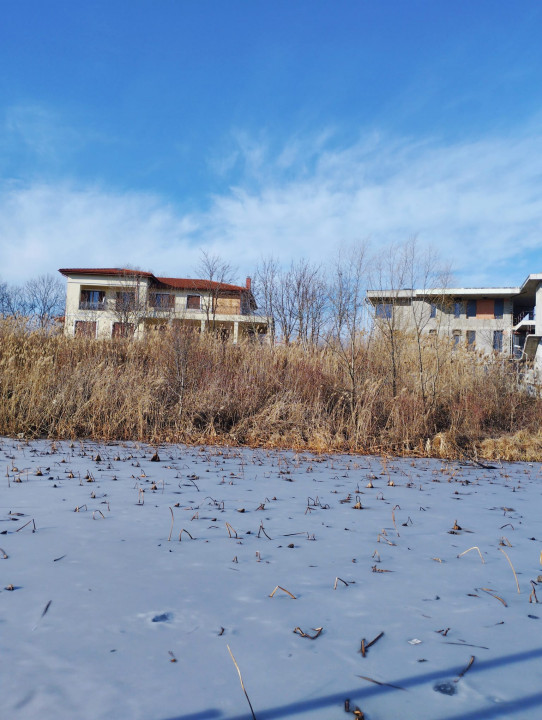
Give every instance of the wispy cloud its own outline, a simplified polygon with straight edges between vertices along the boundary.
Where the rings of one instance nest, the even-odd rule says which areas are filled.
[[[272,253],[284,261],[303,256],[325,263],[339,243],[352,243],[369,237],[375,246],[405,240],[414,235],[438,248],[445,259],[452,261],[460,281],[468,284],[519,283],[525,273],[539,270],[542,265],[542,176],[539,159],[542,155],[542,132],[536,125],[513,137],[496,137],[445,145],[431,140],[419,141],[372,135],[342,148],[332,132],[323,132],[317,137],[296,138],[277,150],[266,140],[242,136],[227,162],[215,164],[233,183],[228,191],[213,197],[207,211],[185,214],[158,195],[113,191],[104,187],[76,187],[70,183],[17,185],[8,183],[0,188],[0,242],[3,279],[27,277],[63,266],[123,265],[129,263],[179,276],[194,271],[200,247],[220,254],[239,267],[240,277],[251,270],[262,255]]]
[[[81,144],[81,138],[80,133],[68,125],[54,112],[49,108],[39,105],[20,105],[8,107],[5,112],[4,123],[4,135],[6,143],[12,148],[17,146],[35,157],[39,160],[53,162],[66,155]]]

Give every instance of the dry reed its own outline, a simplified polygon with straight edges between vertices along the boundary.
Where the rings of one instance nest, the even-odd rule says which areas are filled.
[[[500,358],[483,358],[463,350],[443,349],[436,366],[431,347],[423,348],[425,368],[432,374],[431,392],[421,391],[415,348],[405,337],[400,366],[395,368],[397,395],[393,394],[389,355],[376,339],[359,339],[364,362],[358,365],[355,378],[351,377],[328,346],[306,348],[296,344],[273,347],[249,342],[234,346],[209,337],[173,330],[134,342],[120,339],[94,340],[28,332],[5,320],[0,322],[0,435],[59,438],[131,439],[152,443],[171,442],[260,445],[270,447],[291,447],[319,452],[339,451],[467,458],[542,460],[542,399],[525,384],[514,362]]]

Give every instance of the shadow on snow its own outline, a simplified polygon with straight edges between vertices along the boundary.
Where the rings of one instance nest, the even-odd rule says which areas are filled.
[[[292,717],[298,714],[336,705],[338,710],[344,707],[344,701],[348,698],[351,703],[359,702],[366,698],[397,690],[386,686],[377,685],[363,688],[358,687],[316,698],[294,702],[272,708],[255,710],[257,720],[269,720]],[[511,717],[518,708],[525,710],[542,705],[542,691],[510,701],[503,701],[487,707],[439,718],[439,720],[488,720],[504,716]],[[542,648],[485,660],[477,660],[469,670],[469,675],[503,665],[532,660],[542,657]],[[405,689],[423,684],[456,677],[465,668],[463,666],[423,674],[413,677],[396,679],[389,682]],[[250,712],[241,715],[227,716],[215,707],[204,711],[194,713],[177,715],[162,720],[213,720],[218,717],[222,720],[253,720]]]

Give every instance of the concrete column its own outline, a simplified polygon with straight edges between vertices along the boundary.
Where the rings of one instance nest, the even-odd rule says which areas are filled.
[[[201,320],[201,325],[200,330],[201,334],[204,334],[206,329],[206,320]]]
[[[542,336],[542,283],[539,283],[536,291],[535,300],[535,335]]]
[[[239,323],[238,321],[234,321],[233,326],[233,343],[236,344],[238,343],[238,339]]]
[[[539,339],[537,349],[535,354],[534,361],[535,381],[539,383],[542,376],[542,344]]]

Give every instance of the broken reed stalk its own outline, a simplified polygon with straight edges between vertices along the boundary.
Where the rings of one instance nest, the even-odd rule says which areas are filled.
[[[173,510],[170,506],[169,508],[171,513],[171,524],[170,531],[168,539],[168,542],[171,541],[172,532],[174,523],[174,515]]]
[[[368,649],[374,645],[377,641],[383,637],[384,633],[382,630],[372,641],[368,643],[364,637],[361,642],[361,646],[359,651],[362,655],[362,657],[366,657],[366,653]]]
[[[183,528],[180,532],[179,535],[179,541],[181,541],[181,537],[183,532],[187,534],[190,538],[192,540],[194,539],[190,532]]]
[[[359,675],[358,677],[362,679],[380,686],[389,687],[395,689],[402,690],[406,690],[405,688],[393,684],[382,682],[372,678],[365,676],[363,676]]]
[[[296,627],[293,631],[294,634],[298,634],[302,637],[304,637],[313,640],[318,638],[322,632],[323,631],[323,627],[316,628],[312,628],[312,629],[315,633],[315,635],[310,635],[304,632],[300,627]]]
[[[34,519],[32,519],[30,520],[22,526],[17,529],[16,532],[18,532],[23,529],[31,523],[33,523],[33,527],[32,532],[35,533],[36,531],[36,527]]]
[[[534,596],[534,600],[537,605],[539,601],[538,601],[535,588],[536,583],[532,580],[530,581],[532,588],[532,590],[529,597],[529,603],[533,603],[532,602]]]
[[[277,590],[281,590],[282,591],[293,599],[297,599],[295,595],[294,595],[289,591],[283,587],[277,585],[270,595],[268,596],[272,598],[275,594]]]
[[[345,586],[348,586],[350,584],[339,577],[336,577],[334,585],[334,590],[336,590],[338,581],[342,582]]]
[[[259,538],[260,537],[260,533],[263,532],[264,536],[265,535],[270,541],[271,539],[266,532],[262,522],[261,521],[257,537]]]
[[[504,599],[499,596],[492,591],[491,589],[487,588],[481,588],[479,589],[489,594],[493,597],[498,600],[506,607],[508,606]]]
[[[508,561],[513,572],[515,578],[517,589],[518,594],[520,594],[520,588],[516,572],[510,559],[507,553],[500,547],[498,549],[504,554]]]
[[[475,660],[475,656],[471,656],[469,661],[467,665],[454,681],[456,683],[462,678],[471,667]]]
[[[228,644],[227,648],[234,664],[237,670],[239,677],[241,686],[245,695],[250,708],[252,714],[253,720],[257,720],[251,703],[243,682],[242,675],[238,665]]]
[[[474,546],[457,555],[458,559],[459,558],[472,550],[477,550],[479,554],[481,560],[484,565],[485,563],[480,550],[478,546]]]
[[[98,513],[103,517],[101,518],[105,519],[105,517],[101,510],[97,509],[99,510],[94,510],[93,513],[92,517],[94,521],[96,519],[95,517],[96,513]]]
[[[8,559],[8,555],[7,554],[3,548],[0,548],[0,557],[3,559]]]
[[[226,522],[226,526],[230,539],[232,536],[232,531],[234,534],[236,539],[237,538],[238,538],[237,532],[235,530],[228,522]]]

